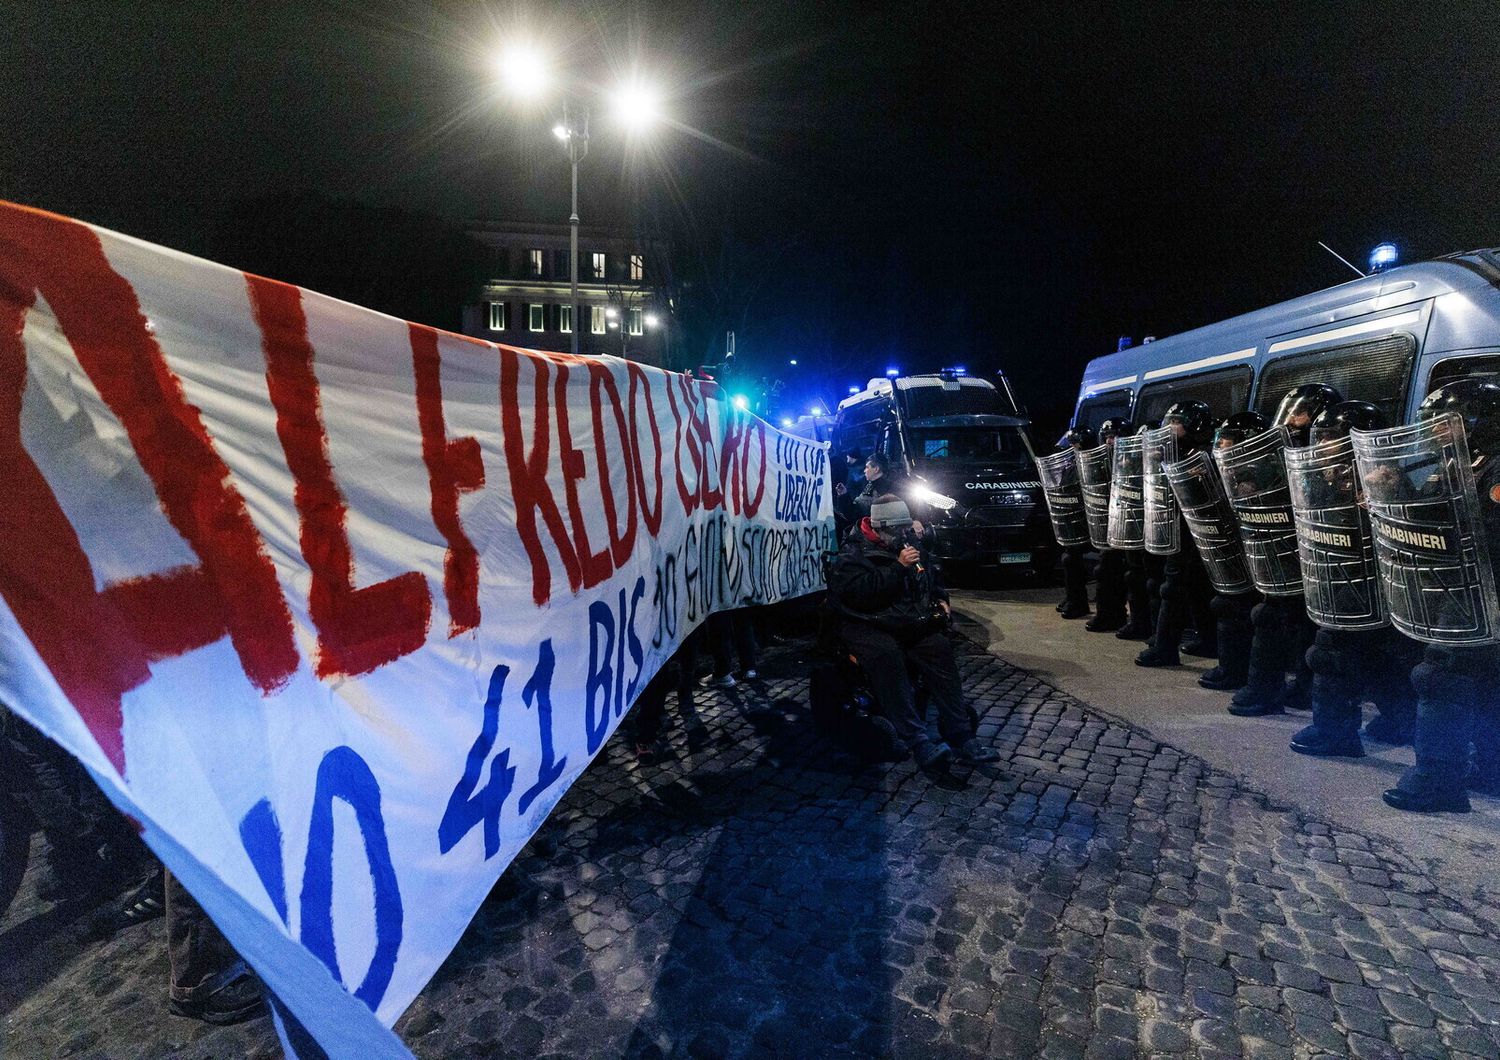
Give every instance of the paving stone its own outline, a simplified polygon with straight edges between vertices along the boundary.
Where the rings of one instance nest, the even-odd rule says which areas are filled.
[[[1448,899],[1430,877],[1380,843],[1267,802],[1235,779],[1081,704],[961,639],[956,648],[983,735],[1006,755],[999,767],[966,774],[962,791],[934,787],[908,764],[861,770],[812,726],[806,712],[806,644],[796,641],[766,653],[761,682],[697,696],[697,716],[714,741],[688,754],[684,723],[669,712],[668,741],[679,755],[641,768],[624,737],[612,738],[500,881],[463,940],[396,1029],[424,1057],[697,1056],[1085,1057],[1112,1060],[1143,1054],[1245,1057],[1500,1055],[1500,908]],[[274,1032],[264,1018],[233,1028],[188,1028],[160,1017],[159,986],[165,971],[159,923],[95,944],[58,929],[0,966],[0,995],[19,998],[0,1026],[0,1055],[279,1056]],[[0,929],[3,938],[52,913],[28,883]]]

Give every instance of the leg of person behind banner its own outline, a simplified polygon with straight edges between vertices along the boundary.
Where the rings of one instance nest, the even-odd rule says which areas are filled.
[[[169,1007],[174,1014],[218,1025],[238,1023],[260,1014],[264,1007],[262,987],[257,978],[186,889],[169,871],[164,871],[165,909],[170,970]]]

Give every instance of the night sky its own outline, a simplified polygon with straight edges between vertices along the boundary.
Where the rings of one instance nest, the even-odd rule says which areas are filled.
[[[1352,277],[1316,244],[1321,238],[1361,266],[1376,241],[1396,241],[1406,260],[1500,242],[1500,22],[1492,3],[1438,5],[1141,3],[1096,4],[650,3],[603,5],[62,3],[4,3],[0,63],[0,194],[195,253],[209,253],[210,233],[233,201],[303,191],[418,212],[453,223],[477,216],[566,221],[567,170],[544,108],[528,115],[497,96],[486,58],[516,28],[555,44],[579,78],[603,84],[636,65],[659,73],[675,123],[646,144],[628,144],[600,118],[583,174],[583,220],[654,226],[672,234],[692,342],[708,361],[724,327],[737,330],[741,359],[827,400],[892,363],[911,370],[964,362],[972,370],[1004,368],[1041,422],[1056,427],[1070,407],[1085,360],[1113,349],[1117,336],[1167,335]]]

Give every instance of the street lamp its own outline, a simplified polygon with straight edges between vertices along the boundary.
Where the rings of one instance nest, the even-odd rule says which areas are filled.
[[[578,209],[578,185],[579,163],[588,154],[590,113],[588,107],[575,99],[577,86],[565,84],[561,120],[551,128],[554,135],[567,148],[571,172],[570,255],[571,346],[573,355],[578,355],[582,325],[578,294],[578,232],[580,220]],[[508,90],[519,99],[534,99],[544,94],[553,80],[550,64],[544,53],[534,45],[518,42],[507,46],[497,60],[497,67]],[[661,118],[660,94],[648,83],[635,79],[617,88],[609,97],[613,113],[628,130],[640,133]]]

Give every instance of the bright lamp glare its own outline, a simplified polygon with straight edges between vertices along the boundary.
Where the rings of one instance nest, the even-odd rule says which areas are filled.
[[[938,493],[923,485],[916,485],[911,492],[912,498],[944,511],[950,510],[956,506],[956,500]]]
[[[659,323],[659,317],[655,314],[649,313],[644,316],[644,323],[646,327],[651,328],[657,327]]]
[[[565,142],[571,136],[566,126],[559,123],[553,127],[552,131],[555,137]]]
[[[796,359],[789,359],[789,366],[797,366],[798,362]]]
[[[611,320],[615,319],[618,315],[618,310],[613,307],[608,307],[605,312],[606,317]]]
[[[788,417],[783,417],[780,422],[782,427],[791,427],[794,421]]]
[[[816,416],[823,415],[824,411],[820,405],[814,405],[809,407],[809,414]]]
[[[900,368],[892,366],[886,368],[885,373],[886,376],[892,378],[896,377],[900,375]]]
[[[651,86],[636,81],[617,88],[612,97],[612,109],[617,120],[630,129],[640,131],[652,126],[661,116],[659,93]]]
[[[545,90],[550,79],[546,58],[538,48],[530,44],[516,43],[506,47],[497,59],[497,68],[506,87],[512,94],[525,98],[535,97]]]
[[[850,385],[848,389],[848,393],[852,395],[860,392],[861,388],[856,385]]]
[[[735,408],[741,410],[747,410],[750,405],[746,396],[737,394],[732,397],[732,403]]]

